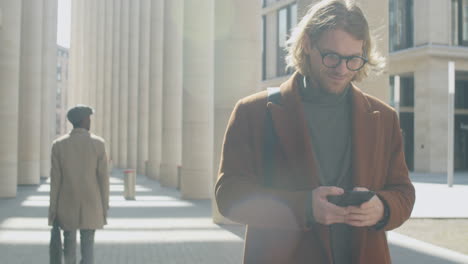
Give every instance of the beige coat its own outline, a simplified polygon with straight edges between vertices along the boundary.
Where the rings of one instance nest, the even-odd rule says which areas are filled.
[[[332,263],[330,243],[329,227],[316,223],[306,226],[306,201],[312,190],[320,186],[317,168],[303,108],[298,90],[297,82],[303,80],[296,73],[281,86],[281,104],[267,103],[267,95],[264,91],[238,101],[228,125],[223,146],[219,178],[216,184],[215,193],[218,208],[223,215],[237,222],[247,224],[247,231],[245,241],[244,264],[317,264]],[[352,102],[352,138],[353,142],[352,173],[354,186],[365,187],[376,192],[389,206],[390,216],[387,224],[381,231],[370,228],[354,228],[352,237],[353,257],[348,263],[356,264],[386,264],[391,263],[385,232],[401,225],[410,216],[415,200],[415,190],[410,181],[404,156],[402,137],[396,112],[386,104],[353,86],[351,90]],[[272,188],[264,187],[263,162],[264,123],[267,107],[271,113],[274,127],[278,138],[274,164],[275,172],[272,176]]]
[[[52,158],[50,199],[49,216],[49,225],[53,224],[56,217],[59,222],[63,230],[89,229],[101,229],[106,223],[107,211],[109,207],[109,177],[107,169],[107,159],[104,140],[90,133],[86,129],[78,128],[72,130],[70,133],[54,141],[52,148]]]

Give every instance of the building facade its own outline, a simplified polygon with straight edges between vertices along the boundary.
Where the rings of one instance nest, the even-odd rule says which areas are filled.
[[[448,163],[447,158],[449,149],[447,145],[449,134],[448,124],[449,104],[449,61],[454,62],[455,72],[454,146],[453,165],[455,170],[468,170],[468,31],[468,0],[390,0],[390,22],[389,27],[390,41],[389,72],[390,76],[391,92],[395,83],[395,76],[399,76],[400,98],[399,108],[401,125],[404,135],[406,156],[410,169],[420,172],[447,172]]]
[[[382,75],[374,76],[358,84],[361,89],[395,106],[394,79],[398,75],[400,86],[399,113],[402,130],[404,137],[405,151],[408,167],[413,171],[436,173],[447,172],[448,110],[448,61],[455,61],[455,100],[454,123],[454,170],[468,170],[468,93],[464,90],[468,88],[468,74],[466,66],[468,62],[468,0],[404,0],[370,1],[362,0],[357,2],[362,8],[368,19],[372,31],[377,40],[377,48],[387,59],[387,69]],[[287,79],[290,73],[285,70],[284,53],[284,44],[290,29],[294,26],[297,20],[313,1],[262,0],[262,88],[277,86]]]
[[[55,101],[55,136],[57,137],[64,134],[68,132],[69,126],[67,125],[68,121],[66,115],[69,108],[68,103],[68,69],[69,53],[69,49],[58,45],[57,52],[57,64],[56,77],[57,85]]]

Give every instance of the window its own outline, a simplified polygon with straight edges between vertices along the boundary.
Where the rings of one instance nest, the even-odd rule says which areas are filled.
[[[389,0],[389,7],[389,45],[390,51],[395,51],[408,48],[413,46],[413,0]]]
[[[402,133],[404,150],[406,163],[409,169],[412,170],[414,169],[414,106],[414,76],[410,75],[411,76],[400,76],[400,110],[399,114],[400,126]],[[394,96],[395,89],[394,84],[394,76],[390,76],[391,96],[391,105],[395,107]]]
[[[414,78],[415,77],[412,76],[408,77],[401,77],[400,80],[400,106],[405,107],[414,107]]]
[[[455,109],[468,109],[468,80],[456,80],[455,85]]]
[[[468,0],[452,0],[452,37],[454,45],[468,46]]]
[[[400,107],[414,107],[414,77],[412,76],[400,76]],[[391,76],[390,80],[391,92],[391,100],[390,104],[395,107],[394,96],[394,76]]]
[[[286,65],[285,58],[287,53],[285,49],[286,47],[286,42],[289,37],[290,32],[293,27],[297,24],[297,4],[293,4],[289,5],[278,10],[278,24],[277,31],[278,35],[277,40],[277,76],[283,76],[291,73],[290,71],[286,71]]]
[[[58,64],[57,67],[57,81],[61,81],[62,79],[62,68],[60,64]]]
[[[57,85],[57,87],[55,95],[56,104],[56,108],[61,108],[61,104],[62,92],[60,85]]]
[[[298,20],[297,15],[297,4],[292,4],[290,7],[290,18],[289,16],[290,27],[291,29],[296,25]]]
[[[404,112],[399,114],[401,132],[402,132],[404,150],[406,163],[409,170],[414,170],[414,112]]]

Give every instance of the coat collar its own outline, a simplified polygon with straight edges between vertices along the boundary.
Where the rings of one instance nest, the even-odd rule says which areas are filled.
[[[86,129],[82,128],[73,128],[70,132],[71,136],[73,134],[87,134],[91,133]]]
[[[306,188],[314,188],[320,186],[320,181],[317,172],[316,160],[309,134],[302,102],[299,90],[298,81],[302,81],[302,75],[296,72],[285,82],[280,86],[281,100],[281,104],[275,104],[270,102],[266,105],[272,115],[273,123],[281,146],[286,155],[288,164],[293,171],[294,176],[298,186],[303,186]],[[372,106],[365,94],[353,84],[350,90],[352,101],[352,119],[353,158],[352,162],[353,172],[353,181],[355,186],[370,187],[372,184],[366,176],[371,172],[372,168],[369,164],[375,164],[375,151],[378,146],[378,136],[382,133],[377,133],[380,126],[380,112],[373,110]]]

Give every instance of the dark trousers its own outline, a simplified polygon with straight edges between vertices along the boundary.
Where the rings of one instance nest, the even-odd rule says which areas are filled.
[[[59,225],[57,221],[54,221],[54,223],[51,231],[51,235],[49,247],[49,252],[50,264],[61,264],[62,262],[62,248],[61,231]]]
[[[94,264],[94,240],[95,230],[80,230],[81,259],[80,264]],[[64,231],[64,252],[65,264],[76,264],[76,230],[72,231]]]

